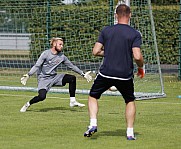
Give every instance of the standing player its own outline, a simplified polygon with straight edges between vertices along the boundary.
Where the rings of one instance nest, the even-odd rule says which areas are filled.
[[[103,56],[104,58],[103,63],[100,68],[99,72],[90,91],[88,101],[88,105],[90,120],[90,124],[87,131],[84,134],[85,137],[90,137],[93,133],[97,132],[97,124],[98,104],[98,100],[103,92],[110,88],[111,86],[115,86],[122,95],[125,101],[126,106],[125,113],[126,120],[127,126],[127,140],[135,140],[133,128],[135,117],[136,112],[134,91],[133,76],[133,68],[134,70],[133,61],[133,57],[138,67],[138,71],[137,75],[143,78],[144,76],[143,62],[143,58],[140,47],[142,42],[140,33],[136,30],[128,25],[131,15],[130,8],[124,4],[120,4],[116,10],[116,15],[118,22],[118,24],[111,26],[105,27],[101,32],[99,36],[98,40],[95,44],[93,50],[93,55],[98,56]]]
[[[62,63],[69,67],[71,69],[75,72],[76,72],[82,76],[87,79],[88,82],[92,80],[92,77],[89,75],[91,71],[89,71],[85,73],[76,66],[71,63],[66,56],[62,53],[63,45],[63,39],[61,38],[52,38],[50,44],[52,49],[46,50],[41,54],[36,63],[27,74],[24,75],[21,79],[21,83],[26,86],[26,83],[30,76],[31,76],[36,72],[37,72],[38,86],[38,95],[33,98],[23,106],[20,110],[20,112],[25,112],[32,104],[45,100],[47,92],[49,91],[52,86],[65,86],[67,82],[69,85],[70,103],[70,107],[78,106],[80,107],[84,107],[85,105],[80,103],[76,101],[75,97],[76,85],[76,78],[74,75],[66,74],[57,74],[57,67]]]

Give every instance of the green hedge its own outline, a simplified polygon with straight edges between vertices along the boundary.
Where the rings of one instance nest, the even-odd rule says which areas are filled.
[[[65,39],[65,45],[64,50],[71,60],[88,61],[95,61],[96,59],[92,56],[91,51],[93,45],[97,39],[98,34],[102,27],[109,24],[109,8],[106,6],[95,6],[93,7],[83,7],[61,6],[55,6],[51,8],[51,20],[50,33],[51,37],[60,36]],[[157,38],[158,47],[160,58],[161,64],[178,64],[178,20],[178,13],[179,9],[178,6],[172,6],[173,7],[166,6],[153,6],[153,13],[154,19]],[[47,41],[45,36],[46,34],[46,18],[42,19],[42,17],[38,15],[33,15],[31,23],[29,28],[29,32],[37,33],[32,36],[32,50],[31,48],[32,58],[36,59],[39,55],[40,52],[46,48]],[[34,8],[34,13],[41,14],[40,12],[43,12],[45,8],[43,7]],[[90,16],[94,16],[94,18],[88,17]],[[84,15],[81,14],[84,13]],[[89,53],[86,52],[89,51]]]
[[[179,1],[181,0],[151,0],[152,4],[154,4],[159,5],[157,4],[161,5],[165,4],[169,5],[173,4],[171,5],[175,4],[179,4]]]
[[[51,7],[50,32],[50,37],[58,36],[62,36],[65,40],[65,45],[64,50],[72,60],[78,59],[82,61],[88,60],[89,61],[96,59],[92,57],[91,50],[93,45],[97,39],[98,33],[105,25],[109,25],[109,7],[107,3],[103,0],[96,0],[89,5],[89,3],[85,3],[86,7],[81,5],[81,7],[73,5],[58,5],[56,0],[52,0],[51,3],[57,4]],[[46,35],[47,33],[46,15],[47,9],[45,0],[39,1],[41,0],[33,1],[31,2],[27,0],[23,1],[4,0],[0,5],[3,10],[6,8],[8,13],[12,19],[15,24],[11,23],[10,26],[15,27],[22,26],[23,21],[27,32],[32,34],[31,41],[32,39],[31,48],[31,56],[33,59],[37,59],[39,55],[43,50],[47,48],[48,42]],[[158,47],[160,58],[161,64],[178,64],[179,30],[179,22],[177,21],[179,17],[179,9],[178,0],[154,0],[151,2],[155,5],[152,6],[156,32],[157,38]],[[1,22],[0,27],[3,27],[3,21],[4,17],[3,14],[0,17]],[[142,23],[146,25],[143,17]],[[76,59],[72,58],[76,55]],[[94,16],[94,19],[92,18],[90,16]],[[89,53],[86,51],[91,51]],[[16,27],[17,33],[18,31]]]
[[[92,49],[93,45],[97,39],[99,32],[103,26],[108,25],[108,17],[109,13],[108,7],[104,6],[84,7],[76,7],[71,5],[69,6],[55,6],[51,7],[50,37],[62,37],[65,42],[64,50],[67,56],[72,60],[77,61],[75,60],[82,61],[95,61],[95,59],[92,55]],[[37,59],[41,51],[45,50],[47,41],[45,36],[46,34],[46,19],[42,19],[39,15],[33,15],[33,16],[28,32],[38,33],[37,34],[33,34],[32,39],[32,46],[31,50],[32,58]],[[43,11],[44,7],[34,8],[34,12],[38,14]]]
[[[164,64],[178,64],[178,50],[179,44],[178,40],[179,36],[179,32],[178,27],[179,29],[179,24],[178,20],[179,16],[178,11],[179,13],[179,6],[170,6],[172,7],[166,6],[154,6],[153,9],[153,13],[155,25],[157,40],[158,47],[160,58],[161,63]]]

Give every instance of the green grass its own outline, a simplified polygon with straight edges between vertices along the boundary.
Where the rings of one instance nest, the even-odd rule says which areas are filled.
[[[122,97],[112,96],[102,96],[99,102],[98,131],[92,138],[84,138],[83,135],[89,123],[88,111],[87,106],[84,108],[69,108],[69,99],[68,94],[49,93],[45,101],[31,106],[27,112],[23,113],[18,112],[25,102],[32,98],[37,93],[33,92],[2,91],[0,91],[0,148],[5,149],[86,149],[118,149],[116,148],[128,149],[179,149],[181,145],[180,139],[181,125],[181,99],[177,99],[177,95],[181,94],[181,82],[166,80],[165,85],[166,98],[148,100],[136,101],[137,111],[135,126],[135,131],[137,139],[136,141],[127,141],[125,136],[126,128],[124,115],[125,105]],[[81,102],[87,104],[87,95],[81,95],[79,94],[75,96]]]

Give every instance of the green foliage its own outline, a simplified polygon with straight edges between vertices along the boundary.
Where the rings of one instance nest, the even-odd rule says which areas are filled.
[[[177,21],[179,17],[178,18],[178,13],[179,9],[178,6],[174,6],[170,7],[166,6],[154,6],[153,9],[153,14],[154,18],[155,26],[156,31],[158,48],[160,56],[160,60],[162,64],[178,64],[178,56],[177,56],[179,51],[178,50],[179,44],[178,40],[179,34],[178,32],[179,22]]]
[[[99,0],[92,0],[90,3],[90,0],[81,1],[78,5],[63,5],[60,1],[54,0],[50,1],[51,8],[48,12],[47,5],[47,0],[39,1],[41,0],[32,0],[34,1],[24,0],[17,1],[9,0],[4,0],[0,5],[1,9],[7,12],[0,15],[0,29],[3,29],[3,31],[8,30],[12,32],[24,32],[31,33],[31,58],[36,60],[41,52],[49,47],[49,41],[50,37],[61,36],[65,41],[64,51],[65,51],[67,56],[72,60],[82,62],[88,61],[89,62],[94,61],[98,61],[101,59],[99,58],[92,57],[91,50],[94,44],[97,39],[99,32],[104,26],[109,25],[110,14],[109,1]],[[178,35],[179,37],[178,28],[179,28],[178,19],[179,6],[175,5],[178,1],[174,0],[168,0],[170,1],[163,0],[159,1],[155,0],[152,3],[157,4],[152,6],[155,26],[157,38],[158,47],[160,58],[162,64],[178,64]],[[142,23],[144,29],[145,26],[148,27],[150,22],[147,20],[149,19],[146,15],[138,14],[139,10],[139,7],[137,7],[136,13],[133,13],[134,18],[131,19],[134,20],[134,25],[139,27]],[[146,60],[150,57],[157,59],[154,55],[150,55],[148,50],[144,52]],[[148,37],[144,42],[143,48],[147,48],[151,41]],[[11,19],[11,23],[3,23],[6,22],[5,18]],[[168,2],[170,4],[167,6],[163,6],[159,4],[165,4]],[[149,28],[146,33],[146,34],[151,32]],[[140,30],[144,36],[145,32],[144,31]],[[76,55],[75,59],[72,57]],[[136,19],[140,16],[139,20]]]
[[[93,60],[91,50],[93,45],[97,39],[99,32],[108,22],[106,18],[109,13],[108,7],[104,6],[96,6],[92,7],[92,6],[88,7],[88,6],[84,7],[84,6],[79,7],[70,5],[66,6],[55,6],[51,7],[51,15],[49,32],[51,37],[61,37],[64,39],[65,43],[64,51],[69,58],[73,57],[72,60],[77,61],[75,60],[83,61],[87,60],[89,61]],[[45,50],[47,42],[46,34],[47,22],[45,15],[44,18],[40,17],[41,13],[46,8],[42,7],[37,7],[39,8],[34,8],[33,12],[39,15],[32,15],[32,19],[28,31],[36,34],[32,34],[32,50],[31,48],[32,58],[36,59],[37,54],[44,50]],[[90,51],[88,54],[87,51]],[[70,50],[71,48],[71,52],[69,52]],[[77,55],[77,57],[74,56]]]
[[[179,2],[179,0],[151,0],[152,3],[158,5],[168,4],[166,5],[178,4]]]
[[[51,37],[59,36],[63,37],[65,41],[65,45],[64,50],[72,60],[86,61],[97,61],[93,56],[92,58],[91,52],[87,53],[86,51],[91,51],[92,47],[94,43],[97,39],[98,34],[102,27],[109,24],[108,19],[104,19],[109,17],[109,11],[107,6],[94,6],[76,7],[71,5],[69,6],[57,6],[51,7],[51,20],[50,33]],[[178,55],[178,23],[174,21],[176,21],[178,17],[178,7],[176,6],[170,10],[169,7],[162,6],[156,7],[158,6],[153,6],[153,12],[155,24],[157,39],[158,46],[160,58],[162,64],[178,64],[178,57],[175,55]],[[46,34],[46,19],[42,19],[39,15],[33,15],[33,17],[30,25],[29,32],[38,33],[38,39],[34,33],[32,42],[32,48],[31,52],[33,56],[33,58],[37,57],[37,53],[39,53],[46,48],[47,43]],[[44,7],[39,7],[34,9],[34,13],[39,14],[43,11]],[[144,25],[148,24],[148,18],[144,18],[141,20]],[[144,57],[151,57],[151,55],[147,55]],[[152,55],[155,60],[156,62],[156,57]],[[77,55],[74,60],[73,56]],[[149,44],[148,42],[143,44]],[[146,52],[149,53],[149,51]]]

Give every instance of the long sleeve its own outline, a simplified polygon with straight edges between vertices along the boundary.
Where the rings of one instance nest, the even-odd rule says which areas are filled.
[[[64,64],[72,70],[77,73],[81,75],[83,74],[83,71],[81,70],[71,62],[70,63],[69,59],[65,56]]]
[[[38,59],[36,63],[30,70],[28,73],[29,76],[31,76],[41,68],[43,63],[45,59],[45,52],[43,52]]]

